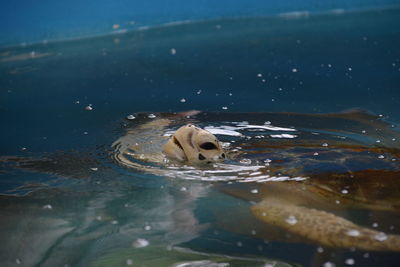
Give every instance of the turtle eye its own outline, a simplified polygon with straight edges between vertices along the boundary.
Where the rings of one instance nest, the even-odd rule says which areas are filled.
[[[217,149],[216,145],[214,143],[208,142],[206,142],[202,144],[201,143],[200,148],[207,150]]]

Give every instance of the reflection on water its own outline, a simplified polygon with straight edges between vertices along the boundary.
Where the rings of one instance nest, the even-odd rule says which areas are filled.
[[[0,205],[0,262],[6,266],[225,266],[288,266],[395,265],[399,262],[400,206],[400,147],[398,107],[399,61],[399,9],[389,9],[355,13],[316,15],[294,18],[246,18],[183,24],[73,41],[7,48],[0,51],[0,115],[5,126],[1,132]],[[227,151],[227,160],[223,163],[200,167],[180,165],[166,161],[159,149],[174,130],[186,123],[193,123],[216,134]],[[193,109],[205,110],[200,113],[158,113]],[[337,113],[355,107],[377,112],[378,116],[357,110]]]
[[[11,167],[76,179],[69,187],[47,186],[19,188],[19,192],[31,191],[23,196],[2,196],[2,236],[8,245],[1,250],[3,262],[31,265],[38,262],[45,266],[85,264],[104,266],[146,264],[157,266],[187,262],[201,266],[212,266],[217,263],[239,266],[248,263],[255,266],[278,261],[266,258],[279,258],[289,264],[295,259],[273,251],[284,245],[290,251],[302,243],[308,253],[316,249],[313,261],[338,260],[337,256],[322,252],[336,251],[340,255],[372,255],[378,251],[400,251],[400,238],[398,234],[400,201],[399,195],[400,153],[397,142],[400,132],[380,118],[358,111],[346,113],[321,115],[278,113],[204,113],[183,117],[173,114],[135,114],[135,119],[127,119],[109,153],[104,156],[86,156],[74,152],[49,155],[45,158],[3,158],[5,171]],[[205,167],[181,166],[167,162],[154,153],[172,130],[188,122],[213,130],[223,142],[229,156],[226,162]],[[289,133],[296,133],[290,138],[282,138]],[[253,254],[252,259],[239,256]],[[227,253],[238,257],[225,258]],[[118,157],[129,152],[130,157]],[[160,257],[153,258],[155,250]],[[381,143],[374,142],[379,136]],[[220,244],[224,249],[215,248]]]

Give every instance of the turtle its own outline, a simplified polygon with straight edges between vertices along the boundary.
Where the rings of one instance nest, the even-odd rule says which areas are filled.
[[[398,143],[399,135],[395,125],[390,125],[377,116],[357,110],[334,114],[297,114],[293,113],[249,114],[210,114],[193,112],[177,120],[160,118],[128,130],[127,135],[117,140],[113,145],[118,148],[116,159],[125,166],[138,168],[138,160],[142,161],[139,168],[156,174],[191,179],[199,179],[209,181],[229,181],[218,185],[221,191],[252,202],[250,212],[260,221],[268,225],[272,225],[292,234],[304,241],[315,243],[328,247],[383,251],[400,251],[400,234],[389,234],[355,223],[339,214],[341,209],[345,208],[376,212],[392,213],[396,219],[393,223],[399,223],[398,213],[400,209],[400,152]],[[156,149],[155,153],[144,153],[142,149],[149,149],[147,144],[137,142],[134,136],[143,135],[144,129],[147,137],[152,135],[165,136],[168,140],[147,139]],[[207,139],[193,145],[193,132],[202,131]],[[144,163],[165,163],[162,171]],[[208,145],[207,151],[212,153],[205,158],[199,149]],[[219,142],[213,134],[232,137]],[[212,167],[207,169],[198,165],[205,162],[212,163]],[[197,122],[206,128],[202,130],[192,124]],[[281,126],[273,126],[270,121],[274,121]],[[163,144],[166,148],[162,153],[160,149]],[[192,166],[188,170],[182,164]],[[183,124],[185,124],[174,132],[176,127]],[[171,160],[182,165],[171,164]]]
[[[209,182],[215,184],[220,191],[251,203],[249,209],[253,217],[261,223],[264,229],[274,227],[296,236],[298,240],[335,248],[353,248],[375,251],[400,251],[400,235],[386,233],[352,221],[348,215],[339,214],[345,207],[392,218],[394,224],[398,223],[398,215],[400,208],[400,163],[400,151],[398,126],[387,122],[380,117],[357,109],[348,112],[326,114],[278,113],[233,113],[192,111],[181,113],[139,113],[128,117],[124,124],[125,133],[112,143],[110,155],[114,162],[127,169],[166,177]],[[19,167],[29,169],[47,169],[36,161],[18,159]],[[258,237],[269,238],[261,233]]]

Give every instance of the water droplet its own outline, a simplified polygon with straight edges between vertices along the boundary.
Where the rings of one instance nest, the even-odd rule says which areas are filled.
[[[256,194],[258,193],[258,190],[257,189],[253,189],[252,188],[251,193]]]
[[[297,220],[295,216],[291,215],[288,217],[287,217],[285,221],[289,224],[291,225],[295,225],[297,222]]]
[[[384,233],[382,232],[380,232],[374,236],[374,240],[375,239],[379,241],[383,241],[387,240],[388,236]]]
[[[90,111],[93,110],[93,108],[91,104],[89,104],[89,105],[85,107],[85,111],[86,110]]]
[[[318,253],[323,253],[324,251],[325,250],[321,247],[318,247],[317,250]]]
[[[346,235],[354,237],[360,236],[361,234],[358,230],[354,229],[350,229],[352,230],[348,230],[346,233]]]
[[[136,117],[132,115],[128,115],[127,118],[129,120],[134,120]]]
[[[379,155],[378,158],[380,159],[384,159],[386,157],[383,155]]]
[[[180,99],[181,104],[182,103],[185,103],[187,101],[185,100],[187,99],[184,98]]]
[[[335,267],[335,264],[331,262],[325,262],[323,265],[323,267]]]
[[[227,106],[223,106],[222,108],[223,110],[227,110],[229,108]]]
[[[49,204],[44,205],[42,208],[45,209],[51,210],[52,208],[53,207]]]
[[[133,260],[131,259],[127,259],[126,262],[127,265],[133,265]]]
[[[149,245],[149,241],[148,241],[145,239],[139,238],[135,240],[132,244],[133,247],[137,248],[141,248],[145,247]]]
[[[343,194],[348,194],[349,193],[348,190],[344,189],[340,192]]]
[[[170,50],[170,54],[173,55],[175,55],[177,51],[176,50],[175,48],[171,48]]]
[[[350,258],[348,259],[346,259],[345,262],[347,265],[354,265],[355,261],[354,259]]]
[[[156,118],[156,115],[152,114],[149,114],[148,117],[149,118],[154,119],[152,118]]]
[[[251,164],[251,160],[249,159],[243,158],[245,159],[241,159],[240,162],[241,164],[250,165]]]
[[[143,228],[147,231],[151,230],[151,226],[149,225],[147,225]]]
[[[329,146],[328,143],[323,143],[322,146],[324,147],[328,147]]]

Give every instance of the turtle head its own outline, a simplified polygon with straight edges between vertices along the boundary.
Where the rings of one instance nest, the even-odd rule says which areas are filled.
[[[210,132],[197,127],[191,124],[188,124],[178,129],[170,138],[164,147],[163,152],[168,158],[184,162],[185,161],[191,164],[200,164],[205,163],[220,162],[225,159],[225,153],[217,138]]]

